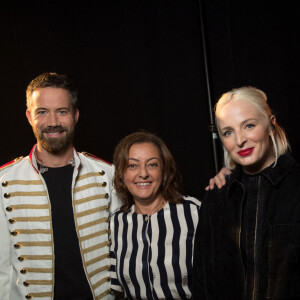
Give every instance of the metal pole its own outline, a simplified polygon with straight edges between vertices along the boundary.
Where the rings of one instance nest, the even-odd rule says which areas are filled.
[[[206,45],[205,32],[203,18],[203,12],[202,1],[200,0],[199,1],[200,22],[201,28],[201,34],[202,42],[203,54],[205,70],[206,85],[207,91],[209,109],[210,123],[209,128],[208,128],[212,135],[213,157],[214,161],[215,173],[216,175],[219,171],[217,152],[217,147],[216,143],[218,138],[217,131],[214,121],[214,117],[212,109],[211,92],[208,63]]]

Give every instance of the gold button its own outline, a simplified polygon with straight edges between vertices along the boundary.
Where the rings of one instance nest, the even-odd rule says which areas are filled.
[[[98,173],[103,176],[105,173],[105,171],[103,170]]]
[[[13,209],[10,207],[6,207],[6,211],[11,212]]]
[[[25,281],[24,280],[23,285],[27,287],[28,285],[29,287],[29,283]]]
[[[109,194],[107,192],[105,195],[105,198],[109,198]]]
[[[28,295],[25,296],[26,299],[32,299],[32,296],[28,294]]]
[[[16,222],[14,219],[10,219],[8,220],[10,224],[12,224]]]
[[[11,235],[15,236],[19,234],[19,232],[15,230],[16,231],[12,231],[11,234]]]
[[[24,261],[24,257],[20,256],[18,258],[19,261]]]
[[[3,188],[4,187],[8,185],[8,183],[9,182],[5,181],[3,182],[2,183]]]
[[[4,197],[7,198],[11,197],[10,196],[10,193],[4,193]]]
[[[102,183],[102,187],[104,187],[108,184],[105,182],[104,182]]]
[[[19,244],[14,244],[14,248],[16,249],[20,249],[21,247],[21,245]]]
[[[27,273],[27,269],[24,268],[20,270],[21,275],[22,274],[26,274]]]

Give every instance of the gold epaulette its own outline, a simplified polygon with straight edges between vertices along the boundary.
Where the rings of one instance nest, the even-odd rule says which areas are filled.
[[[111,166],[112,164],[94,155],[87,152],[81,152],[84,156],[94,159],[94,160],[99,161]]]
[[[13,160],[1,166],[0,165],[0,170],[1,170],[14,164],[23,158],[23,156],[19,156],[21,157],[16,158]]]

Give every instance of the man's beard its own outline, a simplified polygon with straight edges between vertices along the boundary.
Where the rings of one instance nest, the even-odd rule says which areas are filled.
[[[74,137],[75,131],[75,126],[73,126],[69,129],[65,127],[61,126],[56,126],[54,127],[49,127],[38,130],[34,127],[33,130],[34,134],[38,142],[43,148],[52,153],[58,153],[62,152],[68,148],[69,146],[73,144]],[[65,132],[65,135],[59,138],[57,138],[45,137],[44,133],[50,133],[52,132]]]

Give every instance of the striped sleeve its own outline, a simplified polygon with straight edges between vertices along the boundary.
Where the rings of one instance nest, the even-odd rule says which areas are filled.
[[[121,286],[117,277],[116,266],[117,268],[115,250],[117,249],[118,245],[118,238],[117,240],[118,234],[118,230],[119,226],[117,216],[116,218],[117,213],[111,217],[110,225],[111,237],[110,260],[111,264],[110,270],[111,282],[111,289],[121,292],[123,291]]]

